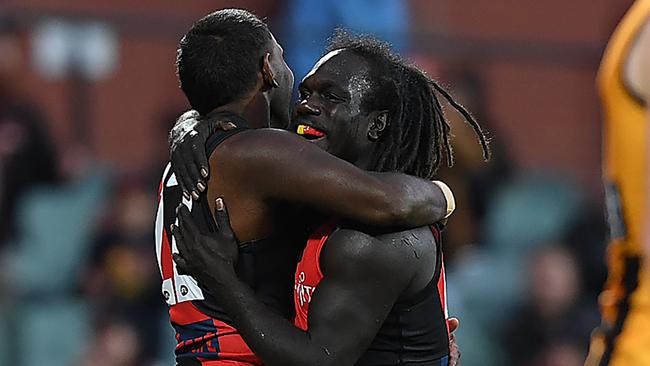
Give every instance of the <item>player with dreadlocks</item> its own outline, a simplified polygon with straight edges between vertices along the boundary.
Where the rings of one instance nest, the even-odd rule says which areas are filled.
[[[348,50],[362,57],[373,66],[369,70],[370,89],[363,101],[365,109],[386,109],[389,120],[381,139],[377,139],[369,170],[380,171],[397,171],[425,178],[432,178],[443,158],[443,150],[446,154],[448,165],[453,166],[453,156],[449,140],[450,128],[436,94],[440,93],[457,112],[461,113],[475,131],[482,146],[484,158],[488,161],[490,153],[487,140],[480,126],[466,109],[461,105],[436,81],[432,79],[416,66],[405,61],[399,55],[392,53],[389,45],[371,37],[354,37],[339,29],[325,52],[330,53],[339,50]]]
[[[449,350],[440,231],[439,225],[394,232],[389,232],[335,219],[324,224],[309,237],[295,272],[294,299],[296,313],[293,325],[263,305],[236,275],[233,265],[237,260],[237,243],[231,230],[223,201],[217,200],[215,215],[219,230],[217,234],[201,232],[185,209],[180,209],[180,224],[173,231],[180,253],[174,257],[179,270],[190,274],[213,293],[219,294],[221,304],[253,351],[268,365],[447,365]],[[466,117],[475,130],[484,149],[485,158],[489,157],[486,140],[476,121],[435,82],[420,70],[391,52],[389,46],[370,37],[355,37],[338,31],[327,51],[300,84],[300,99],[291,125],[296,132],[331,153],[366,170],[404,172],[426,178],[434,176],[446,150],[449,165],[453,163],[449,141],[449,128],[437,96],[438,92]]]

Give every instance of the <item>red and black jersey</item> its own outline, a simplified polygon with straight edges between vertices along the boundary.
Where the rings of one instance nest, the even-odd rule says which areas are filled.
[[[175,175],[168,164],[163,175],[159,190],[159,202],[156,220],[156,253],[162,280],[162,293],[168,305],[171,323],[176,332],[177,345],[175,351],[178,364],[220,365],[225,364],[262,365],[261,361],[248,347],[216,301],[218,294],[213,294],[203,288],[190,276],[178,274],[171,254],[178,251],[169,227],[177,222],[176,209],[181,202],[188,207],[197,224],[205,231],[212,231],[216,229],[206,195],[202,195],[198,201],[185,200]],[[260,300],[272,309],[290,319],[293,313],[291,298],[293,271],[296,261],[296,245],[283,238],[275,237],[241,243],[236,271],[239,278],[253,289]],[[246,130],[246,128],[239,128],[229,131],[219,131],[210,137],[206,144],[206,151],[209,157],[219,144],[231,136]],[[246,122],[230,114],[226,116],[240,126]]]
[[[435,225],[431,229],[436,242],[437,252],[437,260],[435,273],[428,285],[414,295],[398,298],[370,346],[356,364],[357,366],[382,365],[405,365],[438,366],[446,363],[449,352],[449,334],[446,321],[447,315],[445,272],[441,248],[440,231]],[[335,224],[329,223],[321,227],[310,236],[296,269],[294,283],[294,299],[295,313],[294,324],[304,330],[308,330],[308,311],[312,296],[323,276],[320,267],[320,254],[330,235],[336,228]]]

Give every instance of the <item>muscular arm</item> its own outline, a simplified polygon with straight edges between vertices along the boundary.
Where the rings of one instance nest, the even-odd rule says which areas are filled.
[[[331,155],[300,137],[285,131],[270,129],[258,129],[244,132],[232,137],[221,145],[210,159],[211,171],[228,172],[232,180],[247,186],[246,191],[256,195],[267,202],[281,202],[303,205],[330,214],[366,224],[382,226],[416,227],[439,221],[446,216],[447,200],[439,187],[427,180],[396,173],[369,173]]]
[[[222,305],[251,349],[269,366],[316,365],[353,365],[368,347],[396,300],[411,280],[413,271],[407,254],[391,244],[382,242],[359,232],[348,230],[339,230],[330,237],[321,255],[321,265],[324,276],[311,300],[309,316],[309,330],[303,331],[270,310],[258,301],[250,289],[239,280],[229,265],[216,265],[207,270],[208,277],[202,277],[219,295]]]

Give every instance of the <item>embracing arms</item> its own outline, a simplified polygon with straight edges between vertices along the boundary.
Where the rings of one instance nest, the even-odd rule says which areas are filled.
[[[349,163],[331,155],[296,135],[283,130],[260,129],[243,132],[224,142],[211,158],[211,166],[219,165],[232,180],[248,186],[246,190],[267,202],[283,202],[307,207],[336,216],[371,225],[413,227],[429,224],[443,219],[447,213],[447,201],[440,187],[432,182],[403,174],[366,172]]]
[[[411,280],[413,271],[408,265],[407,256],[395,252],[395,246],[381,242],[365,234],[350,230],[339,230],[332,235],[321,255],[321,266],[324,276],[311,300],[309,315],[309,329],[304,331],[270,310],[256,298],[251,290],[236,277],[233,267],[237,254],[237,247],[224,209],[216,213],[219,233],[210,235],[202,234],[197,230],[186,208],[181,208],[179,214],[180,228],[174,227],[173,232],[180,254],[174,256],[179,270],[193,275],[202,285],[218,293],[220,302],[249,346],[268,365],[353,365],[371,343],[397,298]]]
[[[190,132],[194,126],[202,128],[184,135],[179,132],[172,140],[172,164],[184,189],[196,197],[206,188],[205,180],[211,165],[226,166],[239,182],[250,185],[250,191],[269,201],[302,205],[330,214],[366,224],[381,226],[414,227],[434,223],[448,216],[455,206],[451,192],[442,182],[433,183],[423,179],[395,173],[375,173],[367,172],[329,154],[300,137],[287,131],[271,129],[260,129],[243,132],[227,140],[211,158],[209,164],[205,154],[205,135],[217,129],[229,128],[226,123],[214,120],[202,120],[197,125],[195,117],[187,117],[185,122],[179,122],[175,129],[183,128]],[[246,140],[236,144],[229,143],[235,139]],[[200,185],[193,183],[199,179]]]

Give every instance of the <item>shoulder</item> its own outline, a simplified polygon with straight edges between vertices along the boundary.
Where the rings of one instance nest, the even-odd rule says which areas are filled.
[[[374,236],[364,232],[347,228],[340,228],[330,236],[321,253],[321,268],[325,276],[334,273],[341,275],[382,278],[388,277],[395,281],[409,282],[414,272],[410,262],[414,259],[413,249],[406,249],[402,240],[407,240],[408,235],[395,233]]]
[[[296,156],[304,146],[309,144],[298,136],[283,130],[267,128],[251,129],[236,134],[226,139],[214,150],[209,158],[212,171],[230,171],[242,173],[254,171],[263,172],[282,163],[286,163]]]
[[[253,155],[264,155],[269,152],[274,152],[274,153],[286,151],[293,146],[298,146],[302,145],[309,146],[302,138],[290,132],[284,130],[268,128],[263,128],[259,129],[250,129],[237,134],[229,138],[222,143],[218,149],[220,154],[226,154],[236,156],[247,157]]]

